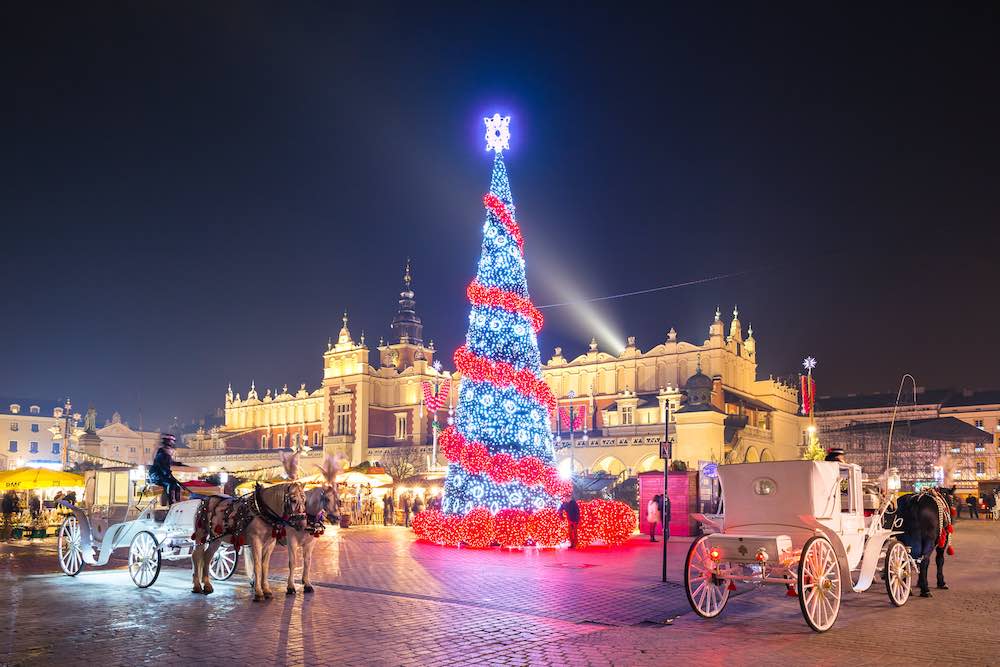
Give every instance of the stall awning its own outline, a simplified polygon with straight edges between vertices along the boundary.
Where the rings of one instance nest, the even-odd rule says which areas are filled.
[[[20,468],[0,473],[0,491],[6,491],[13,490],[17,491],[47,488],[84,488],[84,476],[61,471],[57,471],[44,468]]]

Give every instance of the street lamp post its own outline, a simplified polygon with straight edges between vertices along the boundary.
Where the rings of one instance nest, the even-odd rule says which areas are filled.
[[[68,455],[70,441],[73,436],[73,429],[75,425],[75,420],[73,417],[71,400],[67,398],[64,405],[64,409],[61,427],[57,426],[48,429],[53,435],[53,439],[61,439],[61,450],[60,454],[61,468],[64,470],[69,468]]]
[[[576,464],[575,463],[575,438],[576,418],[578,414],[577,409],[571,402],[568,408],[568,427],[570,439],[570,480],[575,473]],[[582,442],[588,442],[587,426],[581,423]],[[566,396],[571,400],[576,397],[576,391],[570,390]],[[557,438],[557,439],[561,445],[561,438]],[[561,433],[561,426],[559,430]]]

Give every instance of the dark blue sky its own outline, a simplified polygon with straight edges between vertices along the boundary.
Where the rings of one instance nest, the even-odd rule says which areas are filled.
[[[491,163],[481,144],[483,114],[512,114],[512,147],[506,159],[525,237],[530,289],[536,304],[627,291],[752,268],[748,276],[596,305],[593,313],[617,336],[635,335],[644,350],[661,341],[670,325],[692,343],[704,339],[716,303],[755,325],[761,375],[794,373],[806,354],[817,356],[820,393],[890,389],[907,370],[924,386],[1000,386],[998,283],[998,18],[995,8],[919,10],[905,4],[853,10],[834,4],[745,5],[633,10],[538,8],[515,3],[342,9],[332,3],[280,5],[239,2],[106,4],[24,9],[4,21],[0,217],[3,221],[4,326],[0,327],[0,394],[71,398],[108,416],[116,408],[134,422],[141,403],[147,426],[206,413],[221,404],[227,381],[244,394],[252,377],[260,388],[319,383],[322,351],[347,307],[355,335],[365,328],[370,344],[387,334],[405,257],[413,256],[417,301],[425,329],[448,358],[465,333],[465,286],[474,274]],[[579,309],[548,309],[540,346],[546,360],[555,344],[576,355],[597,330]]]

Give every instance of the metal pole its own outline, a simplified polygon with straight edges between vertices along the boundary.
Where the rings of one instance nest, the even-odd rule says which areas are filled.
[[[669,528],[671,507],[668,484],[671,450],[669,427],[671,413],[669,400],[665,400],[665,432],[666,452],[667,456],[664,460],[664,489],[663,500],[661,508],[661,517],[663,526],[662,569],[662,582],[667,582],[667,544],[670,534]]]
[[[575,451],[574,428],[574,408],[572,404],[569,407],[569,424],[570,436],[571,458],[571,469],[570,474],[571,480],[575,470]]]

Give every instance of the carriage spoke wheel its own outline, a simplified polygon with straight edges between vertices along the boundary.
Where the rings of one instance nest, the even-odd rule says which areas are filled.
[[[74,576],[80,572],[83,566],[83,556],[81,527],[77,518],[71,515],[64,520],[60,527],[58,535],[58,554],[60,566],[64,573],[70,576]]]
[[[129,548],[128,565],[129,574],[136,585],[141,588],[149,587],[156,581],[161,567],[161,556],[159,546],[155,537],[147,531],[142,531],[135,535]]]
[[[806,621],[813,630],[820,632],[828,630],[835,622],[839,613],[841,598],[841,581],[839,565],[833,547],[825,537],[816,536],[809,539],[803,548],[799,565],[797,582],[801,610]]]
[[[887,593],[893,606],[901,606],[906,603],[911,591],[911,571],[906,547],[900,542],[896,540],[890,540],[886,553],[884,567],[884,577]]]
[[[237,568],[238,556],[238,552],[234,546],[227,542],[223,542],[216,551],[209,566],[209,573],[212,579],[219,581],[224,581],[229,579],[233,574]]]
[[[685,591],[692,609],[699,615],[705,618],[711,618],[720,614],[726,605],[729,595],[728,582],[717,577],[718,564],[710,556],[705,536],[694,542],[689,549],[686,560],[684,574]]]

